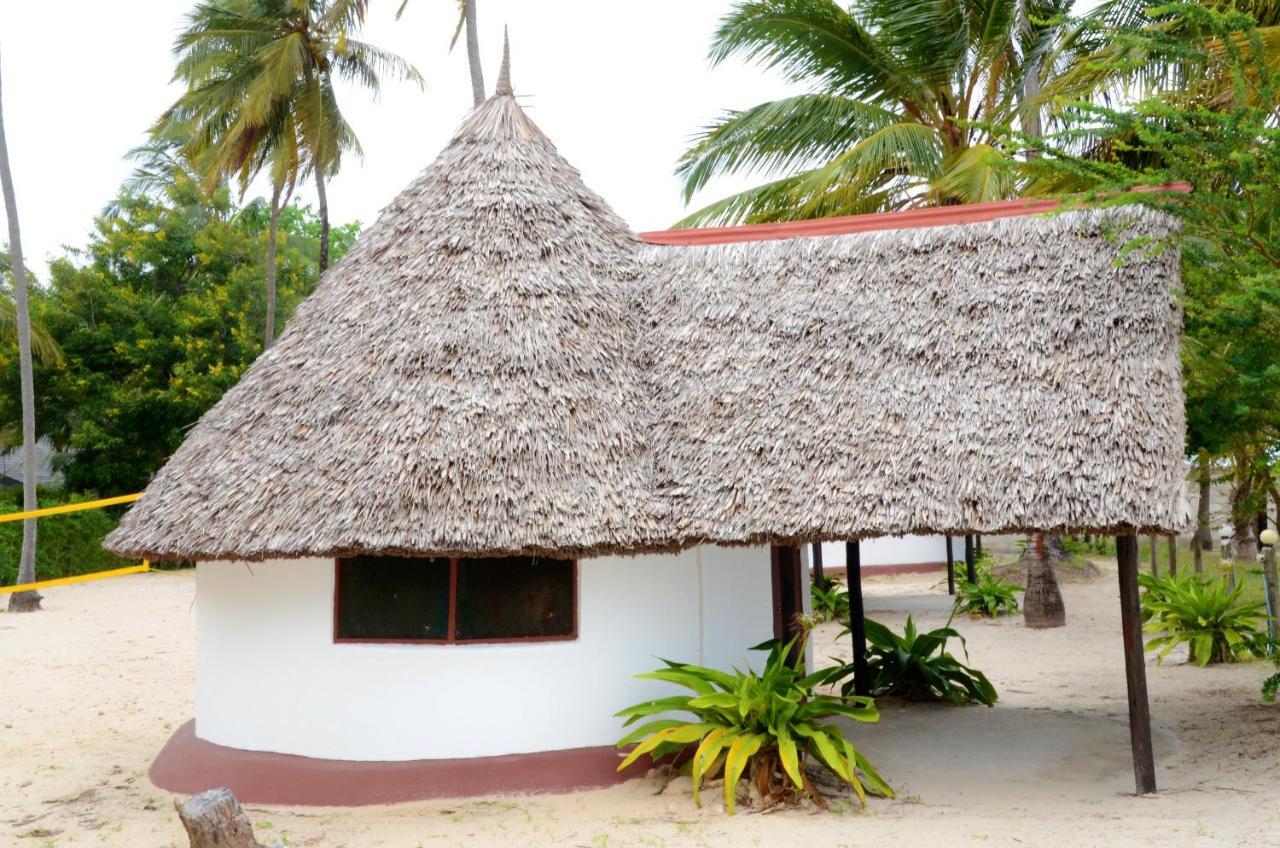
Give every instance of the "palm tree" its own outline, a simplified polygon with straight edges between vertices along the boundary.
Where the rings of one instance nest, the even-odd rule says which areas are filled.
[[[467,38],[467,51],[473,97],[473,105],[478,107],[486,100],[486,92],[479,50],[476,0],[457,0],[459,19],[450,43],[450,52],[455,47],[465,27]],[[409,0],[403,0],[396,14],[397,21],[400,18],[408,4]]]
[[[459,30],[456,30],[450,46],[452,48],[457,41],[460,29],[465,21],[467,40],[467,50],[474,105],[478,106],[486,100],[486,93],[479,53],[476,0],[459,0],[460,12]]]
[[[957,0],[948,4],[921,0],[856,0],[847,10],[832,0],[743,0],[721,20],[710,51],[713,64],[735,55],[779,69],[789,82],[810,87],[810,92],[728,113],[702,131],[678,165],[686,202],[715,176],[733,173],[770,173],[774,180],[719,201],[687,216],[682,225],[783,220],[999,199],[1017,190],[1011,153],[997,145],[995,126],[1017,124],[1030,69],[1039,71],[1032,85],[1057,69],[1064,16],[1074,0]]]
[[[22,415],[23,495],[24,511],[37,509],[34,391],[31,336],[26,275],[22,251],[16,201],[3,122],[3,110],[0,106],[0,181],[9,233],[9,250],[14,281],[14,295],[20,368],[20,384]],[[35,582],[36,519],[27,518],[24,522],[18,577],[18,584]],[[12,613],[39,610],[41,597],[37,591],[11,593],[8,608]]]
[[[211,182],[237,174],[244,188],[262,169],[270,172],[276,218],[297,177],[310,174],[315,180],[321,224],[319,268],[322,274],[329,264],[329,223],[326,182],[338,172],[344,152],[361,153],[358,140],[339,108],[334,88],[335,79],[356,83],[377,94],[384,74],[423,85],[419,72],[398,56],[354,37],[364,19],[368,0],[207,0],[196,5],[173,48],[179,59],[174,78],[188,89],[157,125],[157,133],[188,134],[188,152]],[[274,243],[274,223],[268,243]]]

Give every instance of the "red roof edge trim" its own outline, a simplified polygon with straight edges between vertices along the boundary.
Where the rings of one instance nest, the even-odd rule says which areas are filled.
[[[720,227],[673,229],[640,233],[640,238],[647,243],[673,245],[700,245],[806,237],[840,235],[864,232],[976,223],[1003,218],[1033,215],[1050,211],[1061,205],[1057,199],[1014,199],[972,204],[920,208],[894,212],[865,214],[786,222]],[[1190,193],[1191,187],[1183,182],[1157,186],[1142,186],[1129,190],[1135,193],[1162,192]]]

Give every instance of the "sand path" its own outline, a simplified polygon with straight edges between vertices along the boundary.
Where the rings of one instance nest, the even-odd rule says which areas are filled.
[[[414,848],[418,846],[879,846],[1025,845],[1034,846],[1279,846],[1280,833],[1280,707],[1259,702],[1260,663],[1202,669],[1176,664],[1148,667],[1161,793],[1151,798],[1133,797],[1114,571],[1095,583],[1064,586],[1069,626],[1051,631],[1027,631],[1018,619],[994,623],[962,620],[973,663],[988,673],[1003,697],[997,708],[887,707],[880,726],[855,728],[854,737],[898,789],[901,797],[823,814],[801,809],[726,817],[713,792],[701,811],[692,805],[687,779],[676,780],[660,795],[648,780],[564,796],[499,797],[351,809],[248,808],[264,843],[355,848]],[[152,573],[50,590],[44,614],[0,618],[0,845],[37,848],[186,846],[168,794],[149,784],[145,769],[171,732],[193,714],[194,637],[193,574]],[[868,583],[868,615],[898,627],[910,608],[926,627],[946,621],[945,602],[930,578]],[[849,656],[831,624],[817,634],[819,656]]]

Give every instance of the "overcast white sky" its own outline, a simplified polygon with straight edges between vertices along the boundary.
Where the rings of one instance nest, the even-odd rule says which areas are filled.
[[[480,40],[490,92],[498,69],[503,24],[511,28],[513,84],[530,114],[597,191],[637,230],[666,228],[684,212],[673,167],[690,134],[724,108],[745,107],[788,91],[775,74],[731,61],[711,71],[705,56],[714,27],[731,0],[652,0],[641,4],[594,0],[479,0]],[[169,82],[173,66],[170,47],[192,0],[129,0],[123,4],[95,0],[0,0],[0,63],[3,69],[3,105],[27,263],[43,281],[49,257],[59,255],[63,244],[83,245],[93,220],[132,168],[122,155],[144,140],[147,127],[179,93]],[[455,0],[412,0],[400,21],[393,19],[400,0],[374,0],[363,37],[409,58],[427,79],[425,93],[410,85],[387,84],[376,103],[361,91],[343,90],[342,106],[365,148],[365,160],[349,159],[330,188],[330,210],[335,223],[359,218],[366,226],[408,181],[433,160],[471,104],[464,43],[447,52],[456,19]],[[737,181],[708,189],[706,201],[748,183]]]

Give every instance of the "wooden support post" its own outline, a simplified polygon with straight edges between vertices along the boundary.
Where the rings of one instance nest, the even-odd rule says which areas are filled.
[[[1152,535],[1149,536],[1150,552],[1150,568],[1153,576],[1159,576],[1157,545],[1158,536]]]
[[[1167,538],[1168,572],[1171,577],[1176,577],[1178,565],[1177,560],[1177,535],[1170,535]]]
[[[812,581],[825,589],[827,585],[824,571],[822,546],[821,542],[813,542],[811,545],[812,563]]]
[[[184,804],[173,802],[181,821],[187,832],[191,848],[258,848],[249,819],[243,812],[230,789],[220,788],[206,791],[192,797]]]
[[[975,534],[975,553],[977,558],[981,557],[983,552],[982,539],[982,534]]]
[[[947,534],[944,538],[946,549],[947,575],[948,587],[948,594],[954,596],[956,592],[955,569],[955,561],[951,535]]]
[[[1127,685],[1131,742],[1136,788],[1138,795],[1156,792],[1156,784],[1150,714],[1146,681],[1138,582],[1139,558],[1137,535],[1125,534],[1116,537],[1124,653]]]
[[[796,637],[800,633],[795,616],[804,610],[804,592],[808,590],[808,583],[803,578],[802,560],[799,547],[773,545],[771,549],[773,600],[773,621],[774,637],[784,643]],[[800,656],[800,651],[793,648],[792,661]]]
[[[974,543],[974,536],[971,534],[966,534],[965,539],[965,548],[966,580],[970,583],[977,583],[976,566],[976,555]]]
[[[846,542],[846,567],[850,613],[850,627],[853,655],[854,677],[854,690],[856,695],[870,695],[870,682],[867,661],[867,649],[865,631],[865,616],[862,590],[860,556],[860,543],[856,541]]]

